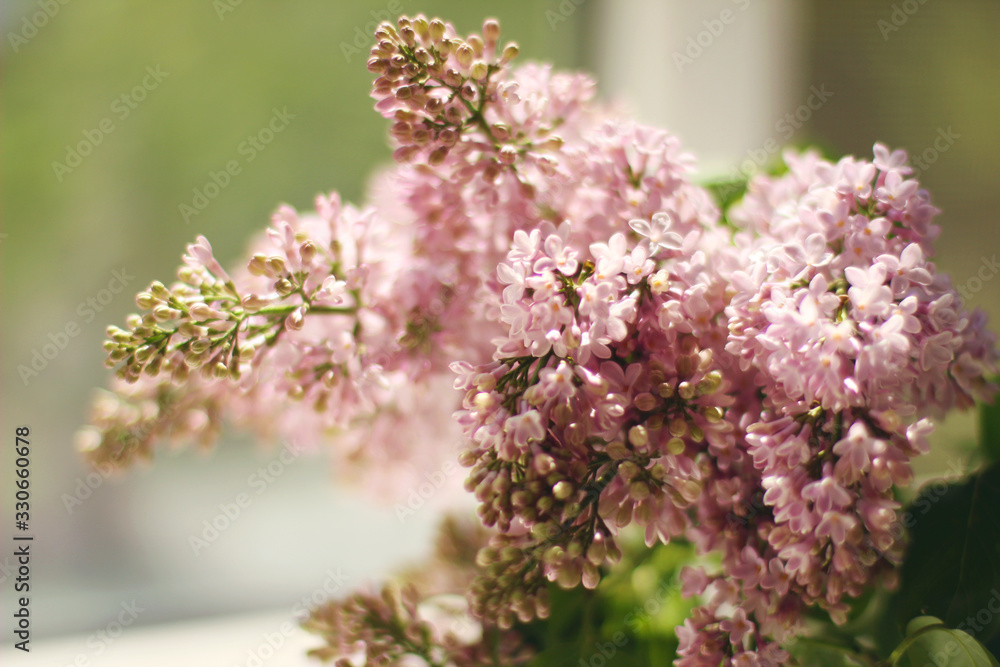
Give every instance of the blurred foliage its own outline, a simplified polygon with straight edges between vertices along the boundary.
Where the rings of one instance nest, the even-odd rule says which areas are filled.
[[[679,575],[681,566],[693,564],[694,547],[682,541],[646,549],[640,532],[628,531],[621,538],[623,557],[606,575],[595,591],[588,591],[580,587],[566,592],[550,584],[551,613],[548,620],[536,622],[526,627],[525,632],[528,638],[540,651],[530,664],[534,667],[577,667],[581,665],[602,665],[626,667],[671,663],[675,656],[677,645],[674,629],[687,618],[696,601],[681,598]]]
[[[357,203],[375,166],[390,162],[386,123],[373,109],[368,93],[372,78],[365,66],[370,39],[366,32],[392,8],[445,16],[461,31],[477,29],[486,14],[499,17],[506,38],[521,42],[523,53],[565,67],[574,66],[574,46],[583,12],[553,32],[543,14],[553,3],[525,0],[496,3],[390,0],[356,2],[309,0],[294,3],[228,2],[233,10],[223,13],[209,0],[182,0],[166,5],[110,0],[99,3],[65,3],[26,43],[4,40],[4,109],[1,138],[6,243],[1,245],[8,303],[16,307],[44,295],[57,316],[9,342],[29,342],[71,314],[77,301],[106,283],[110,268],[124,263],[138,276],[130,294],[153,278],[169,279],[186,242],[201,232],[211,239],[223,261],[234,259],[281,202],[309,208],[315,195],[335,189]],[[178,209],[233,159],[243,168],[188,225]],[[251,163],[238,147],[268,124],[275,108],[296,116]],[[78,167],[60,177],[52,166],[106,119],[113,125]],[[148,67],[159,68],[168,75],[123,119],[121,98],[142,82]],[[39,8],[36,2],[5,3],[4,34],[18,33]],[[132,305],[123,297],[111,310],[123,312]],[[97,348],[91,356],[97,368],[101,355]]]

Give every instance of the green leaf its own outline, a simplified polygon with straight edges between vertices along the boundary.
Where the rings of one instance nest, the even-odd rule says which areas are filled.
[[[645,667],[649,665],[671,664],[676,658],[677,641],[674,630],[689,614],[694,601],[681,598],[677,570],[691,561],[695,549],[682,541],[647,549],[640,532],[633,534],[623,533],[619,542],[623,552],[623,560],[609,571],[596,590],[588,591],[580,587],[566,592],[554,585],[549,586],[551,610],[549,618],[521,626],[521,633],[538,652],[529,663],[530,667],[578,667],[582,664],[609,667]]]
[[[979,437],[980,449],[987,461],[993,463],[1000,462],[1000,399],[995,399],[992,405],[981,404],[979,411]]]
[[[741,199],[744,195],[747,189],[748,179],[744,177],[737,177],[713,181],[705,184],[706,189],[711,193],[723,212],[725,212],[733,204]]]
[[[930,614],[943,619],[947,626],[967,631],[984,644],[1000,630],[1000,485],[1000,464],[994,464],[962,482],[945,486],[935,485],[925,490],[907,509],[914,522],[911,542],[901,569],[901,586],[891,601],[890,612],[900,627],[913,617]]]
[[[850,652],[832,643],[814,641],[808,637],[800,637],[785,647],[794,660],[794,664],[812,667],[855,667],[860,663],[851,657]]]
[[[907,636],[893,654],[889,661],[892,666],[908,664],[912,667],[925,667],[929,665],[938,665],[952,667],[1000,667],[995,658],[978,642],[965,632],[946,627],[937,617],[923,616],[913,619],[907,626]]]

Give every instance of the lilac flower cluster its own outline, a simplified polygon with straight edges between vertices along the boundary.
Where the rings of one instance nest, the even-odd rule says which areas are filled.
[[[338,667],[350,667],[354,665],[406,665],[414,667],[487,667],[498,664],[511,665],[525,664],[531,656],[530,650],[516,634],[489,635],[477,620],[469,615],[467,602],[462,595],[446,595],[422,597],[414,586],[399,588],[387,584],[377,593],[355,593],[346,600],[324,606],[313,613],[306,623],[306,629],[322,636],[326,642],[324,646],[310,651],[310,655],[324,661],[332,661]]]
[[[448,23],[419,16],[379,27],[369,63],[377,109],[389,120],[397,165],[375,179],[372,206],[356,210],[333,196],[318,198],[315,215],[281,208],[239,272],[226,274],[204,238],[189,247],[176,285],[153,284],[136,299],[141,312],[108,332],[108,365],[119,370],[115,392],[101,395],[79,445],[94,459],[126,464],[161,438],[212,440],[224,419],[271,437],[331,444],[340,465],[383,491],[408,487],[399,477],[439,468],[444,458],[458,456],[490,536],[477,555],[478,576],[466,583],[476,624],[498,631],[548,614],[547,585],[595,587],[619,556],[620,531],[638,525],[648,545],[684,538],[721,562],[719,570],[685,569],[684,592],[703,601],[679,629],[679,667],[783,664],[805,608],[817,605],[842,621],[848,601],[879,581],[891,585],[901,550],[893,490],[911,482],[910,459],[926,450],[934,418],[992,397],[998,357],[982,313],[966,311],[946,277],[932,263],[936,210],[913,178],[904,153],[876,144],[874,161],[788,154],[786,175],[755,177],[724,225],[708,191],[691,182],[692,162],[669,133],[632,122],[595,102],[592,80],[537,65],[511,68],[517,46],[500,47],[496,21],[464,39]],[[477,644],[451,638],[420,613],[417,596],[363,595],[316,613],[313,626],[327,638],[326,659],[478,664]]]
[[[480,500],[480,518],[500,531],[494,546],[481,554],[490,579],[481,581],[478,612],[499,615],[504,623],[530,618],[536,610],[531,594],[541,592],[546,578],[568,588],[582,583],[592,589],[600,580],[599,568],[619,556],[613,537],[621,528],[634,523],[645,527],[647,544],[683,534],[690,524],[687,511],[704,490],[706,450],[733,448],[734,428],[723,416],[733,402],[728,381],[715,361],[725,341],[716,335],[724,303],[724,283],[709,275],[709,255],[702,251],[684,253],[683,247],[701,245],[712,232],[693,226],[677,225],[673,216],[655,213],[651,220],[633,219],[630,233],[638,242],[616,232],[606,243],[592,243],[585,258],[567,246],[570,226],[515,233],[512,249],[497,273],[503,287],[498,312],[509,333],[498,342],[494,362],[476,367],[456,363],[457,387],[467,393],[458,418],[472,444],[461,460],[472,468],[466,487]]]

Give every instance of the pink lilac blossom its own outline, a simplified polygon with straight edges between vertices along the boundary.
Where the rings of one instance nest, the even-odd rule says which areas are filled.
[[[833,164],[812,152],[786,155],[787,174],[755,177],[724,225],[708,191],[691,182],[692,160],[668,132],[639,124],[595,102],[593,80],[540,65],[510,66],[518,47],[501,45],[495,20],[465,39],[449,24],[419,16],[379,27],[369,63],[377,109],[388,121],[397,164],[374,179],[370,207],[346,206],[336,194],[317,198],[314,214],[281,207],[239,270],[225,271],[203,236],[189,247],[175,284],[153,283],[136,301],[141,313],[108,330],[108,366],[118,370],[114,391],[100,395],[78,445],[95,461],[122,464],[151,455],[155,441],[195,439],[209,445],[225,420],[270,438],[329,448],[340,469],[363,475],[378,493],[413,488],[404,481],[456,457],[470,470],[465,483],[491,536],[477,557],[479,575],[468,583],[472,614],[503,629],[548,614],[547,585],[595,587],[620,554],[616,538],[629,525],[642,527],[647,546],[682,538],[721,558],[719,571],[685,569],[683,591],[703,600],[679,629],[678,667],[783,664],[805,608],[818,605],[842,621],[848,601],[879,581],[891,586],[901,551],[893,489],[911,482],[910,459],[925,451],[935,418],[993,396],[998,354],[981,312],[969,312],[932,261],[938,211],[911,175],[904,152],[875,144],[873,161],[846,157]],[[384,598],[364,594],[313,619],[330,640],[326,659],[451,652],[459,639],[435,635],[412,593]],[[419,642],[365,622],[365,616],[410,627]],[[460,658],[455,664],[479,664],[478,648]]]

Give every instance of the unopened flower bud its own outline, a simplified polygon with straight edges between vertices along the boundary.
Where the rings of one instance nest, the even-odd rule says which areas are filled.
[[[443,38],[446,30],[445,24],[439,19],[435,18],[429,22],[429,31],[431,38],[436,42]]]
[[[712,394],[718,389],[722,381],[722,374],[718,371],[713,371],[705,375],[706,376],[696,384],[696,392],[699,396]]]
[[[248,263],[248,269],[251,274],[255,276],[261,276],[266,274],[265,263],[267,258],[265,255],[258,253],[253,256]]]
[[[564,140],[558,136],[552,136],[535,145],[537,149],[544,150],[557,151],[561,149],[564,144]]]
[[[637,501],[645,500],[644,499],[650,496],[650,488],[644,481],[638,480],[632,482],[629,486],[629,493],[632,498]]]
[[[189,367],[185,362],[177,365],[173,368],[171,375],[171,381],[176,385],[181,385],[189,378]]]
[[[155,281],[150,284],[149,290],[155,298],[164,301],[168,300],[171,295],[169,291],[160,281]]]
[[[678,437],[673,437],[668,440],[666,447],[669,453],[675,455],[679,455],[683,454],[686,448],[684,441]]]
[[[279,256],[272,256],[267,258],[265,264],[265,268],[268,275],[272,277],[279,275],[285,272],[285,260]]]
[[[241,300],[241,307],[248,313],[254,313],[269,303],[266,299],[254,294],[246,294]]]
[[[500,149],[499,156],[500,162],[507,165],[513,164],[517,158],[517,149],[513,146],[509,145],[505,145]]]
[[[628,457],[629,451],[623,442],[619,441],[613,441],[607,445],[605,451],[613,460],[620,460]]]
[[[156,347],[152,345],[144,345],[137,349],[134,355],[135,360],[141,363],[145,363],[152,355],[156,351]]]
[[[647,392],[644,392],[637,395],[634,400],[635,406],[640,410],[646,412],[654,410],[658,403],[657,399],[651,394]]]
[[[621,477],[626,480],[630,480],[636,476],[639,472],[639,468],[633,461],[625,461],[619,465],[618,472]]]
[[[519,49],[516,43],[512,42],[507,44],[503,51],[499,64],[502,66],[506,65],[512,60],[518,56]]]
[[[556,463],[553,457],[548,454],[542,453],[534,458],[534,469],[541,475],[546,475],[556,468]]]
[[[594,565],[602,565],[607,554],[607,547],[605,542],[598,534],[587,549],[587,560]]]
[[[500,122],[491,124],[491,132],[496,140],[500,142],[506,141],[510,138],[511,130],[510,125]]]
[[[303,328],[306,311],[306,306],[301,306],[297,308],[286,318],[285,323],[286,328],[293,331],[298,331]]]
[[[449,146],[440,146],[431,152],[428,157],[428,163],[432,166],[437,166],[443,163],[447,157],[449,150]]]
[[[198,302],[189,305],[189,313],[192,319],[197,322],[224,318],[224,314],[202,302]]]
[[[711,366],[714,358],[714,352],[710,349],[703,349],[698,352],[698,363],[697,367],[699,371],[703,371]]]
[[[648,443],[648,433],[645,427],[641,425],[636,425],[631,427],[628,434],[628,441],[635,447],[641,448],[646,446]]]
[[[299,250],[300,256],[304,264],[311,263],[315,256],[317,251],[316,247],[311,240],[306,240],[300,245]]]
[[[143,370],[150,377],[154,377],[159,374],[162,362],[164,357],[158,356],[152,359],[148,364],[146,364]]]
[[[477,81],[482,81],[486,79],[488,72],[488,68],[487,63],[481,60],[477,60],[472,65],[470,69],[470,77]]]
[[[561,481],[554,485],[552,491],[555,498],[559,500],[567,500],[573,492],[573,487],[568,481]]]
[[[468,69],[471,65],[475,56],[473,48],[466,43],[464,43],[459,46],[455,52],[456,58],[460,66],[464,69]]]
[[[486,41],[495,43],[499,38],[500,32],[500,27],[499,22],[495,19],[491,18],[485,20],[482,28],[483,37]]]
[[[482,37],[477,34],[470,34],[465,42],[471,47],[476,58],[482,58],[484,54],[485,43]]]
[[[107,327],[106,332],[107,337],[112,340],[119,343],[125,343],[131,341],[131,334],[113,325]]]
[[[177,318],[181,315],[180,311],[170,307],[161,305],[153,309],[153,315],[157,322],[166,322]]]
[[[207,335],[208,331],[205,327],[199,326],[190,322],[183,322],[178,328],[178,333],[185,338],[199,338]]]
[[[724,415],[723,409],[717,406],[709,406],[704,409],[703,413],[707,421],[714,423],[721,421]]]
[[[149,310],[157,302],[153,295],[147,292],[141,292],[136,297],[136,303],[139,308],[143,310]]]

